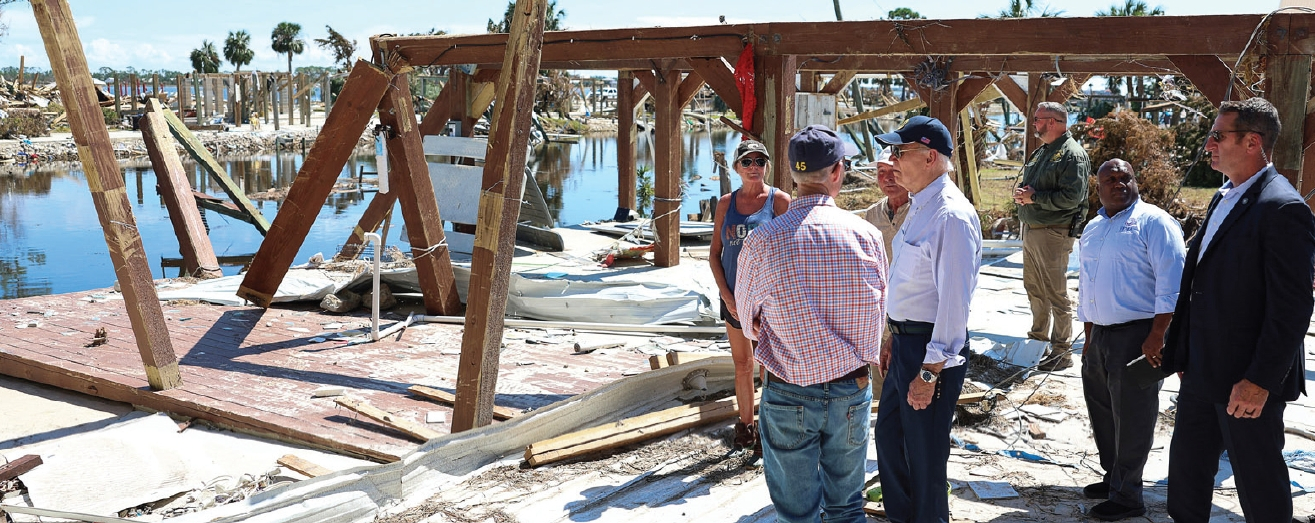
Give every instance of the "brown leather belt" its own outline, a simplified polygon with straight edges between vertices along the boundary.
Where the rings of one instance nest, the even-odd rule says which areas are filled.
[[[828,381],[823,383],[838,383],[857,380],[857,385],[861,388],[866,387],[869,382],[869,365],[864,365],[856,369],[845,375]],[[773,381],[781,383],[790,383],[770,371],[766,371],[768,381]]]

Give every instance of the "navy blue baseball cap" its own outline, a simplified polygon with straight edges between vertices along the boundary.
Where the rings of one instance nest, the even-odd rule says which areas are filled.
[[[796,133],[790,140],[788,154],[792,170],[799,172],[810,172],[825,168],[840,162],[847,156],[858,153],[855,147],[842,141],[834,131],[823,125],[811,125]]]
[[[886,145],[920,144],[937,151],[943,155],[950,156],[953,151],[953,140],[946,126],[937,119],[926,116],[916,116],[907,120],[900,128],[895,131],[875,136],[876,140]]]

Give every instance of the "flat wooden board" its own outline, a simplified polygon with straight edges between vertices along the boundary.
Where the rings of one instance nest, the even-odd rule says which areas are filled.
[[[0,323],[0,373],[109,399],[213,421],[217,424],[379,461],[393,460],[419,445],[401,434],[335,405],[333,397],[311,398],[320,387],[343,387],[351,394],[395,415],[423,424],[428,411],[450,412],[450,408],[410,395],[406,389],[415,384],[450,390],[455,388],[461,325],[414,324],[401,334],[373,343],[350,345],[340,341],[314,342],[328,333],[369,326],[369,314],[331,315],[312,306],[271,308],[162,304],[185,385],[162,393],[149,391],[121,296],[106,289],[75,293],[0,301],[0,311],[15,315]],[[523,410],[541,407],[621,379],[623,373],[648,369],[647,356],[631,351],[573,355],[574,336],[547,336],[561,344],[531,344],[509,339],[503,354],[498,394],[507,407]],[[108,342],[87,348],[97,328],[106,328]],[[427,424],[430,429],[447,434],[448,424]],[[97,295],[97,303],[83,299]]]

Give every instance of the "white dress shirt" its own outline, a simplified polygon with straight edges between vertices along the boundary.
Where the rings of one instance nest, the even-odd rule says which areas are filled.
[[[1260,173],[1272,168],[1273,164],[1268,164],[1263,169],[1235,188],[1230,179],[1219,189],[1220,199],[1210,217],[1203,232],[1201,247],[1198,252],[1198,262],[1199,262],[1221,224],[1231,212],[1242,195],[1261,177]]]
[[[1162,209],[1138,199],[1133,204],[1113,216],[1108,216],[1104,208],[1086,225],[1080,241],[1080,281],[1077,314],[1080,321],[1108,326],[1152,318],[1156,315],[1174,312],[1185,258],[1185,247],[1180,224]]]
[[[942,174],[919,192],[911,195],[910,211],[894,240],[894,254],[890,274],[888,314],[892,320],[926,322],[935,324],[923,363],[938,363],[944,361],[946,368],[962,365],[966,359],[958,353],[966,343],[969,306],[975,288],[981,257],[982,238],[979,218],[974,208],[950,181],[948,175]]]

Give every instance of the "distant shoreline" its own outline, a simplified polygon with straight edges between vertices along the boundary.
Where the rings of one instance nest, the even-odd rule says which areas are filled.
[[[267,130],[193,131],[201,142],[215,157],[236,154],[256,154],[281,150],[300,151],[303,139],[308,152],[319,132],[318,128],[306,129]],[[26,162],[21,156],[35,154],[37,164],[49,162],[80,162],[76,146],[70,133],[52,133],[52,136],[30,139],[30,146],[19,140],[0,140],[0,165],[12,165]],[[111,131],[111,142],[116,158],[121,161],[146,157],[147,151],[139,131]],[[357,147],[373,147],[373,136],[367,129],[358,142]],[[191,159],[179,144],[177,150],[184,162]]]

